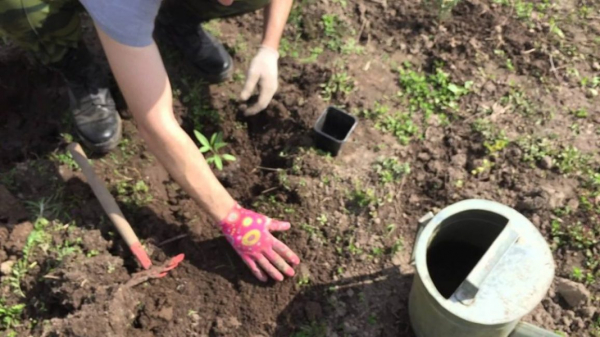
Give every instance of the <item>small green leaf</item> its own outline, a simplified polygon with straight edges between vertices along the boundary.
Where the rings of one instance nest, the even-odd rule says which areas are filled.
[[[227,154],[223,154],[222,157],[224,160],[231,161],[236,161],[236,159],[233,155]]]
[[[221,142],[219,144],[219,142],[215,144],[214,147],[215,151],[216,151],[223,147],[227,145],[227,143]]]
[[[223,168],[223,164],[222,160],[220,156],[216,156],[214,157],[215,159],[215,164],[218,170],[222,170]]]
[[[215,141],[217,137],[217,135],[215,132],[211,137],[210,144],[213,145],[215,144]]]
[[[206,160],[208,164],[215,162],[215,160],[216,156],[213,156],[211,157]]]
[[[205,147],[208,147],[210,150],[210,144],[207,138],[198,131],[196,130],[194,130],[194,133],[199,142]]]
[[[210,147],[205,145],[199,149],[201,153],[205,153],[209,151],[210,149]]]

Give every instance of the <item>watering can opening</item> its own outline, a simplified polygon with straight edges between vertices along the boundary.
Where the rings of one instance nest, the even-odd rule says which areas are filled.
[[[436,232],[432,236],[427,251],[427,266],[432,282],[443,297],[449,299],[467,278],[484,255],[503,231],[510,220],[497,213],[484,210],[467,210],[455,214],[442,221]]]

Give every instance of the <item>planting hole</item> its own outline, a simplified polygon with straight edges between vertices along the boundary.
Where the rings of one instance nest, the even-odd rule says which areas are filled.
[[[508,222],[507,219],[495,213],[479,210],[471,210],[455,214],[442,222],[437,232],[433,237],[427,250],[427,265],[432,281],[441,295],[448,299],[468,276],[473,269],[502,231]]]

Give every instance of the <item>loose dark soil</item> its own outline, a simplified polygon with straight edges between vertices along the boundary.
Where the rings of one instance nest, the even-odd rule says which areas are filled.
[[[22,281],[24,299],[3,283],[0,294],[8,304],[25,303],[20,326],[12,328],[21,336],[411,336],[407,302],[414,271],[409,262],[419,217],[466,198],[484,198],[504,203],[527,216],[555,248],[557,277],[572,278],[574,266],[598,274],[598,266],[586,266],[586,254],[599,254],[597,243],[584,248],[569,244],[556,247],[552,224],[558,208],[572,210],[560,218],[564,226],[582,221],[587,231],[600,237],[600,218],[582,205],[580,197],[587,187],[580,175],[561,172],[556,165],[524,162],[525,151],[515,140],[524,135],[549,137],[592,157],[586,166],[598,172],[600,105],[597,97],[588,97],[570,68],[577,71],[580,78],[598,76],[599,34],[598,9],[589,4],[596,19],[559,23],[565,37],[558,43],[544,17],[525,22],[516,17],[513,9],[489,1],[463,0],[444,23],[419,3],[410,1],[347,0],[344,8],[337,2],[301,2],[285,36],[291,42],[296,35],[302,54],[325,42],[321,15],[335,13],[355,35],[347,34],[365,48],[363,54],[342,55],[327,49],[311,64],[289,53],[280,59],[280,87],[269,109],[253,117],[244,118],[237,96],[244,84],[240,78],[260,39],[261,15],[253,14],[218,22],[219,36],[235,57],[237,72],[230,82],[215,86],[193,85],[193,71],[167,43],[159,43],[176,93],[175,113],[188,133],[200,125],[205,135],[221,130],[236,161],[216,173],[233,197],[245,206],[293,223],[291,231],[279,235],[303,260],[294,279],[264,284],[256,281],[203,211],[178,187],[145,147],[123,103],[124,141],[111,155],[92,157],[97,173],[103,177],[156,263],[185,252],[185,262],[166,276],[129,289],[123,285],[139,268],[110,224],[81,173],[64,158],[64,134],[71,133],[66,92],[59,77],[28,61],[23,52],[9,45],[2,46],[0,56],[0,261],[22,259],[25,242],[39,214],[49,220],[50,243],[36,248],[28,261],[36,262]],[[313,123],[330,103],[356,115],[382,101],[396,111],[407,111],[406,101],[394,98],[399,90],[397,67],[408,61],[429,74],[439,62],[455,83],[474,82],[473,92],[463,98],[449,123],[431,122],[406,146],[376,127],[376,122],[363,117],[338,157],[330,158],[313,149]],[[594,308],[598,306],[599,282],[586,284],[590,295],[581,307],[569,307],[554,288],[526,321],[573,336],[590,336],[600,332]],[[411,173],[394,183],[382,185],[372,167],[378,158],[395,158],[410,165]],[[493,155],[486,151],[484,135],[472,129],[472,123],[481,117],[505,132],[511,142]],[[324,101],[320,86],[341,71],[355,79],[356,91]],[[529,110],[525,114],[523,104],[502,104],[502,99],[518,85],[528,98]],[[362,206],[356,199],[355,189],[375,191],[377,201]],[[589,113],[585,119],[576,118],[570,111],[582,108]],[[63,256],[50,247],[78,247]],[[562,15],[579,9],[557,7],[552,11]],[[472,174],[487,161],[493,163],[487,171]],[[217,111],[218,121],[201,115],[207,111]],[[94,35],[90,31],[89,44],[97,49]],[[515,70],[505,68],[509,57]],[[47,207],[40,211],[40,199]]]

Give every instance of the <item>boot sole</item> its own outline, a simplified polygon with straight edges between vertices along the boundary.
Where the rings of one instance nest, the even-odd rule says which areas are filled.
[[[94,152],[94,153],[105,154],[117,147],[120,142],[122,138],[122,122],[121,118],[119,114],[117,114],[117,136],[110,140],[102,143],[94,143],[85,138],[79,131],[76,127],[75,129],[76,133],[79,138],[85,146],[87,148]]]

